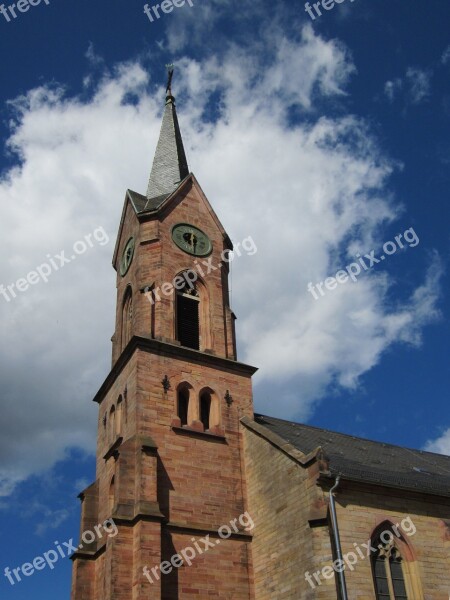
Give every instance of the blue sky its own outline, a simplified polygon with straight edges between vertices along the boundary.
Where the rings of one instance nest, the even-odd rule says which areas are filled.
[[[20,565],[78,535],[79,491],[94,479],[96,408],[91,400],[109,370],[116,284],[111,259],[126,187],[144,193],[160,125],[166,62],[177,63],[174,88],[189,164],[235,243],[251,235],[259,250],[254,256],[243,256],[233,264],[233,299],[241,360],[260,367],[254,386],[256,411],[373,439],[450,454],[448,282],[450,150],[450,7],[440,0],[389,0],[344,2],[312,21],[300,2],[198,0],[151,23],[143,12],[143,2],[55,1],[35,7],[9,23],[0,15],[1,86],[0,91],[0,212],[2,257],[0,283],[7,286],[58,253],[100,228],[106,233],[73,262],[9,302],[0,296],[2,409],[0,445],[0,534],[3,540],[0,571]],[[382,245],[412,227],[420,243],[399,250],[366,273],[315,300],[306,285],[323,281],[354,261],[356,253],[382,255]],[[70,560],[59,560],[54,570],[46,569],[13,586],[1,575],[0,596],[6,599],[70,598]]]

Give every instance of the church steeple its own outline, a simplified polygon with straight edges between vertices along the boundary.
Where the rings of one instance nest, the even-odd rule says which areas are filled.
[[[237,362],[233,312],[230,307],[228,281],[233,245],[195,177],[188,169],[171,92],[172,67],[169,71],[165,111],[147,196],[128,189],[126,193],[113,261],[117,276],[116,326],[112,339],[112,369],[94,399],[99,405],[96,479],[82,494],[81,543],[74,555],[72,600],[195,600],[217,595],[224,598],[251,598],[251,534],[235,523],[246,509],[246,489],[243,474],[244,441],[240,418],[253,419],[251,378],[256,368]],[[178,551],[191,545],[195,535],[218,540],[207,559],[202,551],[189,569],[186,558],[166,576],[164,567]],[[234,524],[229,537],[218,538],[222,524]],[[98,528],[110,533],[109,523],[116,526],[114,535],[106,537]],[[97,536],[87,538],[95,529]]]
[[[146,196],[148,200],[161,196],[172,193],[178,185],[189,173],[188,167],[176,111],[175,99],[172,95],[171,85],[173,74],[173,65],[168,65],[168,81],[166,91],[166,102],[159,139],[154,158],[149,182]]]

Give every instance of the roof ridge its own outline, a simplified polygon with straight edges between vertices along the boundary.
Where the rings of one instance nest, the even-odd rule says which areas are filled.
[[[421,454],[437,456],[441,458],[445,458],[450,460],[450,456],[448,455],[431,452],[424,450],[411,448],[392,443],[379,441],[350,434],[326,429],[303,423],[298,423],[290,420],[280,419],[276,417],[272,417],[268,415],[264,415],[260,413],[255,413],[255,419],[261,417],[293,425],[299,425],[303,427],[337,435],[372,443],[396,448],[407,451]]]

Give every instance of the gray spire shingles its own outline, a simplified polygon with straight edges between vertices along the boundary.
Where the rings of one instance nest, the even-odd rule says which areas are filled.
[[[165,195],[171,194],[175,190],[179,184],[189,173],[186,157],[176,112],[175,101],[169,90],[166,99],[166,104],[159,139],[157,146],[152,168],[146,196],[148,200]]]

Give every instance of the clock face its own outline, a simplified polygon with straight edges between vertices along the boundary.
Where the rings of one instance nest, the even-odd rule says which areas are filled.
[[[185,223],[181,223],[174,226],[172,230],[172,238],[174,242],[180,249],[189,254],[201,257],[209,255],[212,250],[212,243],[206,234],[196,227]]]
[[[128,241],[124,249],[122,257],[120,263],[120,275],[123,277],[128,271],[132,261],[133,260],[135,244],[134,238],[132,236]]]

